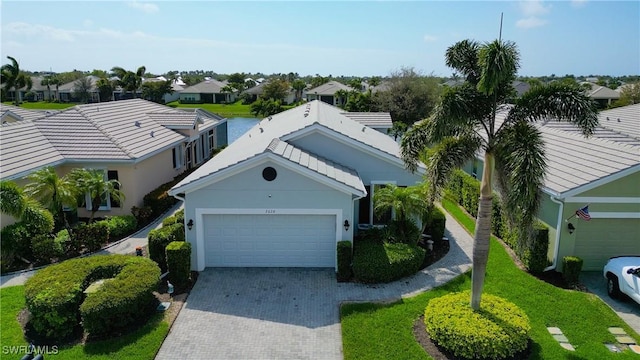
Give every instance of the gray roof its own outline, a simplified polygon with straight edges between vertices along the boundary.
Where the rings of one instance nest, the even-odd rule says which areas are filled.
[[[79,80],[75,80],[75,81],[60,85],[58,91],[61,92],[72,92],[75,86],[75,83]],[[96,82],[101,78],[93,75],[89,75],[85,77],[91,81],[91,91],[98,91],[96,86]],[[55,85],[54,87],[53,91],[55,89]]]
[[[386,112],[347,112],[341,113],[349,118],[369,127],[378,129],[379,128],[390,128],[393,126],[391,117],[390,113]]]
[[[0,128],[0,157],[1,161],[0,172],[0,178],[4,179],[21,177],[33,170],[43,167],[60,163],[65,159],[59,152],[43,135],[34,122],[27,120],[18,122],[3,124]]]
[[[587,91],[587,95],[593,99],[619,99],[620,95],[618,91],[613,90],[604,86],[602,86],[589,82],[583,82],[580,84],[587,84],[591,86],[591,90]]]
[[[336,81],[330,81],[326,83],[314,88],[307,90],[307,94],[313,94],[317,93],[319,95],[334,95],[338,90],[354,91],[355,89]]]
[[[222,93],[221,89],[228,85],[224,83],[213,79],[209,80],[206,80],[194,85],[187,87],[182,90],[182,93]]]
[[[32,171],[46,163],[61,161],[82,161],[93,160],[116,161],[138,161],[183,142],[186,137],[168,128],[182,126],[186,122],[193,125],[196,120],[208,127],[226,121],[209,113],[195,110],[184,111],[140,99],[118,101],[93,104],[79,105],[34,121],[27,120],[4,125],[0,134],[2,169],[2,177],[14,177]],[[25,142],[32,142],[39,144],[34,151],[41,149],[46,153],[51,152],[51,158],[46,157],[47,161],[34,161],[42,158],[38,153],[22,152],[21,148],[13,148],[16,139]],[[17,125],[25,123],[24,130]],[[5,167],[5,164],[16,164],[12,167]]]
[[[560,122],[552,120],[536,124],[545,142],[545,149],[547,161],[547,168],[544,184],[544,189],[555,194],[562,194],[633,167],[640,167],[640,142],[634,137],[608,127],[606,117],[611,118],[615,114],[621,116],[621,122],[616,124],[627,124],[623,131],[630,129],[637,131],[640,124],[640,104],[604,111],[599,114],[600,124],[593,136],[586,138],[575,125],[565,122]],[[498,126],[503,122],[506,113],[502,112],[497,115],[496,122]],[[629,131],[630,135],[635,131]],[[633,129],[633,124],[637,124]]]
[[[300,165],[303,167],[334,180],[338,182],[360,191],[364,194],[366,190],[359,176],[355,170],[305,151],[275,137],[267,147],[267,150],[284,158]]]
[[[268,151],[279,154],[273,151],[275,138],[286,143],[287,139],[293,137],[301,130],[315,127],[319,127],[344,137],[351,141],[362,144],[375,151],[395,159],[401,163],[399,146],[392,138],[357,122],[344,115],[343,110],[320,101],[315,100],[296,107],[262,120],[242,136],[236,140],[220,153],[172,188],[173,192],[183,192],[184,188],[210,175],[260,155]],[[339,168],[341,172],[348,172],[345,168],[333,163],[334,171]],[[310,166],[312,165],[304,161],[299,165]],[[286,145],[277,143],[279,149]],[[312,157],[318,157],[309,153],[305,153]],[[332,178],[338,182],[337,178]]]
[[[7,115],[16,116],[20,118],[17,120],[35,120],[59,112],[55,110],[34,110],[26,109],[18,107],[11,105],[0,104],[0,117],[3,117]]]

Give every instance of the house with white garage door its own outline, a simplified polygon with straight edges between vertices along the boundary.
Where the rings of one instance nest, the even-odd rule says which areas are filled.
[[[187,241],[193,244],[192,269],[200,271],[207,267],[336,267],[336,245],[339,240],[353,240],[354,230],[381,224],[389,220],[391,214],[376,214],[371,200],[376,190],[388,183],[406,187],[422,181],[423,168],[414,173],[409,172],[401,159],[398,144],[390,137],[346,116],[343,110],[319,101],[313,101],[262,120],[249,131],[170,190],[168,194],[184,200]]]

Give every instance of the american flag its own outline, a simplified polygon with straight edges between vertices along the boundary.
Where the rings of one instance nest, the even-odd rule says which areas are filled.
[[[576,211],[576,216],[586,221],[592,220],[588,210],[588,205]]]

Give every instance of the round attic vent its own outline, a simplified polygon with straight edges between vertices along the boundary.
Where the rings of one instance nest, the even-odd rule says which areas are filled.
[[[265,169],[264,167],[262,174],[263,178],[267,181],[272,181],[277,177],[277,173],[275,169],[272,167],[266,167]]]

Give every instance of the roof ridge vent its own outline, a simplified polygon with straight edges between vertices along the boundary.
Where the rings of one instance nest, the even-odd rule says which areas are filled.
[[[280,142],[280,139],[276,138],[273,138],[269,144],[266,149],[267,151],[274,152]]]

